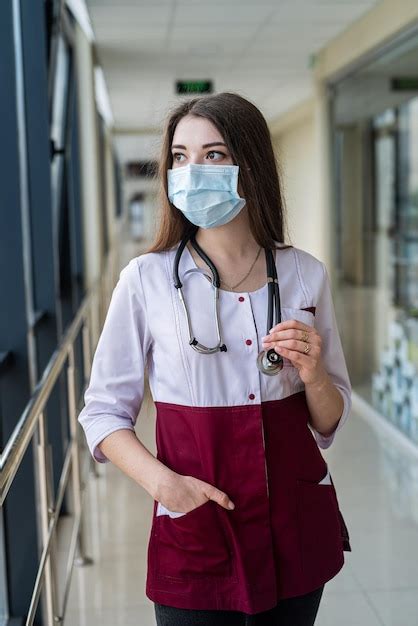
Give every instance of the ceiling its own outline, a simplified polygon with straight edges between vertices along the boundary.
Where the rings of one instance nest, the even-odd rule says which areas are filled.
[[[117,145],[124,158],[149,158],[157,146],[153,129],[159,128],[169,108],[186,96],[174,95],[175,79],[213,79],[215,91],[234,91],[252,100],[261,110],[268,121],[310,96],[312,87],[309,57],[376,4],[376,0],[86,0],[97,45],[98,56],[104,72],[116,128],[136,131],[140,135],[119,137]]]

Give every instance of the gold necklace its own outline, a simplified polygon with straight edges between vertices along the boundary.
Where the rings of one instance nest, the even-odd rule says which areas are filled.
[[[262,247],[263,246],[260,246],[255,259],[252,264],[248,272],[247,273],[236,285],[232,286],[227,285],[221,278],[220,282],[232,291],[235,289],[248,277],[252,270],[260,254]]]

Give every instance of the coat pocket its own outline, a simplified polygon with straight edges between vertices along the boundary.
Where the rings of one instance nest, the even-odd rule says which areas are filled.
[[[171,511],[165,507],[159,502],[158,501],[156,512],[156,516],[164,515],[168,515],[172,518],[175,518],[183,516],[187,514],[188,513]]]
[[[305,308],[299,308],[281,307],[282,321],[292,319],[303,322],[309,326],[314,326],[315,316],[313,312]]]
[[[344,563],[343,544],[339,510],[334,485],[321,482],[310,482],[302,480],[297,480],[297,516],[302,570],[305,579],[309,580],[312,586],[319,585],[333,577],[340,569]]]
[[[318,484],[321,485],[328,485],[332,484],[331,480],[331,476],[329,471],[328,468],[326,474],[322,480],[320,480]]]
[[[155,542],[157,553],[157,575],[161,577],[181,580],[190,579],[221,578],[230,577],[232,572],[232,554],[216,507],[220,506],[211,499],[188,512],[172,518],[169,514],[157,515],[154,520],[155,528]]]

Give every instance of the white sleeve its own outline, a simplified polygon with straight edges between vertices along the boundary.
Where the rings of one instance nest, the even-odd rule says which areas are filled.
[[[321,262],[323,273],[323,281],[318,300],[316,304],[315,317],[314,325],[322,339],[322,360],[326,370],[335,385],[341,393],[344,403],[343,411],[335,429],[329,436],[325,437],[310,425],[312,431],[319,446],[324,449],[329,447],[333,442],[336,432],[341,429],[348,417],[351,409],[351,385],[338,329],[332,297],[329,276],[325,264]]]
[[[146,305],[141,282],[140,269],[137,259],[133,258],[120,272],[119,279],[113,291],[103,328],[94,354],[89,384],[84,395],[85,406],[78,415],[78,420],[84,430],[89,450],[95,461],[103,463],[110,461],[97,446],[106,436],[119,429],[133,429],[142,403],[144,391],[144,373],[146,358],[150,342],[150,338],[146,320]]]

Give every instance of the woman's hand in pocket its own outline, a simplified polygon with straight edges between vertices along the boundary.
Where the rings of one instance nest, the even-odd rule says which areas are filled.
[[[226,509],[233,509],[234,506],[227,494],[209,483],[188,475],[182,475],[171,471],[159,482],[157,493],[155,499],[170,511],[187,513],[191,511],[209,500],[213,500]]]

